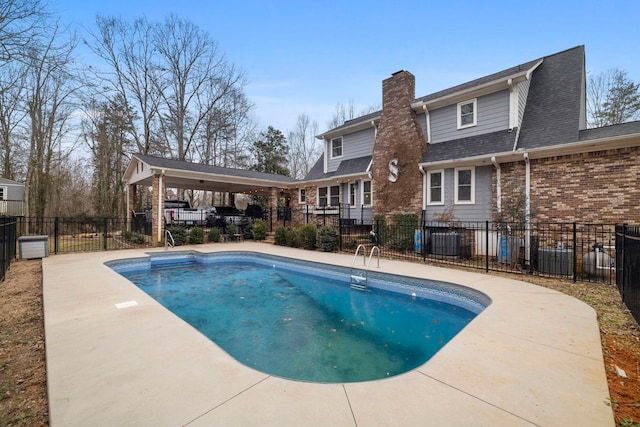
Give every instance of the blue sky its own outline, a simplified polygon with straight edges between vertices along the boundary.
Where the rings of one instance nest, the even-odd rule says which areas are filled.
[[[595,74],[614,68],[625,69],[632,80],[640,82],[640,37],[638,33],[640,4],[637,0],[621,1],[548,1],[510,2],[386,1],[271,1],[119,0],[104,1],[50,0],[65,22],[76,29],[93,27],[96,14],[134,19],[141,16],[156,22],[173,13],[189,20],[210,33],[230,61],[244,70],[249,82],[245,92],[256,106],[255,113],[262,127],[273,126],[285,133],[292,129],[299,114],[305,113],[318,123],[320,132],[324,131],[339,102],[345,104],[352,100],[358,112],[370,106],[380,107],[381,101],[381,81],[399,70],[408,70],[416,76],[416,93],[418,97],[534,59],[580,45],[585,45],[588,72]]]

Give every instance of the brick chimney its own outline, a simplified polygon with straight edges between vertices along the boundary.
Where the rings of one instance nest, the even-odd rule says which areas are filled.
[[[426,142],[422,129],[410,104],[415,100],[415,77],[407,71],[398,71],[382,82],[382,113],[374,146],[372,162],[373,188],[373,215],[385,214],[388,220],[393,214],[420,214],[422,207],[422,175],[418,168],[418,163],[426,147]]]

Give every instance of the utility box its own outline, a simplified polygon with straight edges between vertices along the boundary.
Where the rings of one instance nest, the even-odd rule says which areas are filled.
[[[35,259],[47,257],[49,253],[48,246],[48,236],[44,235],[45,236],[22,236],[18,238],[19,254],[19,259]]]

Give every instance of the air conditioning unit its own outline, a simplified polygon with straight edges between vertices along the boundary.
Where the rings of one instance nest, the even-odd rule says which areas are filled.
[[[460,255],[460,235],[457,233],[433,233],[431,236],[431,246],[433,255],[452,256],[456,256]]]
[[[541,273],[557,276],[568,277],[573,277],[573,249],[549,248],[540,248],[538,251],[538,271]]]

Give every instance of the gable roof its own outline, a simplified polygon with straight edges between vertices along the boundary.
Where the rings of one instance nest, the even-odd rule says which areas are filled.
[[[0,184],[14,186],[20,186],[24,187],[25,185],[26,184],[22,183],[5,178],[0,177]]]
[[[533,149],[578,141],[581,124],[581,116],[584,112],[585,77],[584,73],[585,63],[584,46],[580,46],[546,57],[543,62],[533,74],[519,137],[517,148],[524,149]]]
[[[221,175],[232,177],[241,177],[259,180],[272,181],[287,183],[296,182],[296,179],[286,176],[249,170],[216,166],[189,162],[162,158],[148,155],[136,154],[133,157],[137,158],[148,165],[153,168],[169,169],[204,173],[208,174]]]

